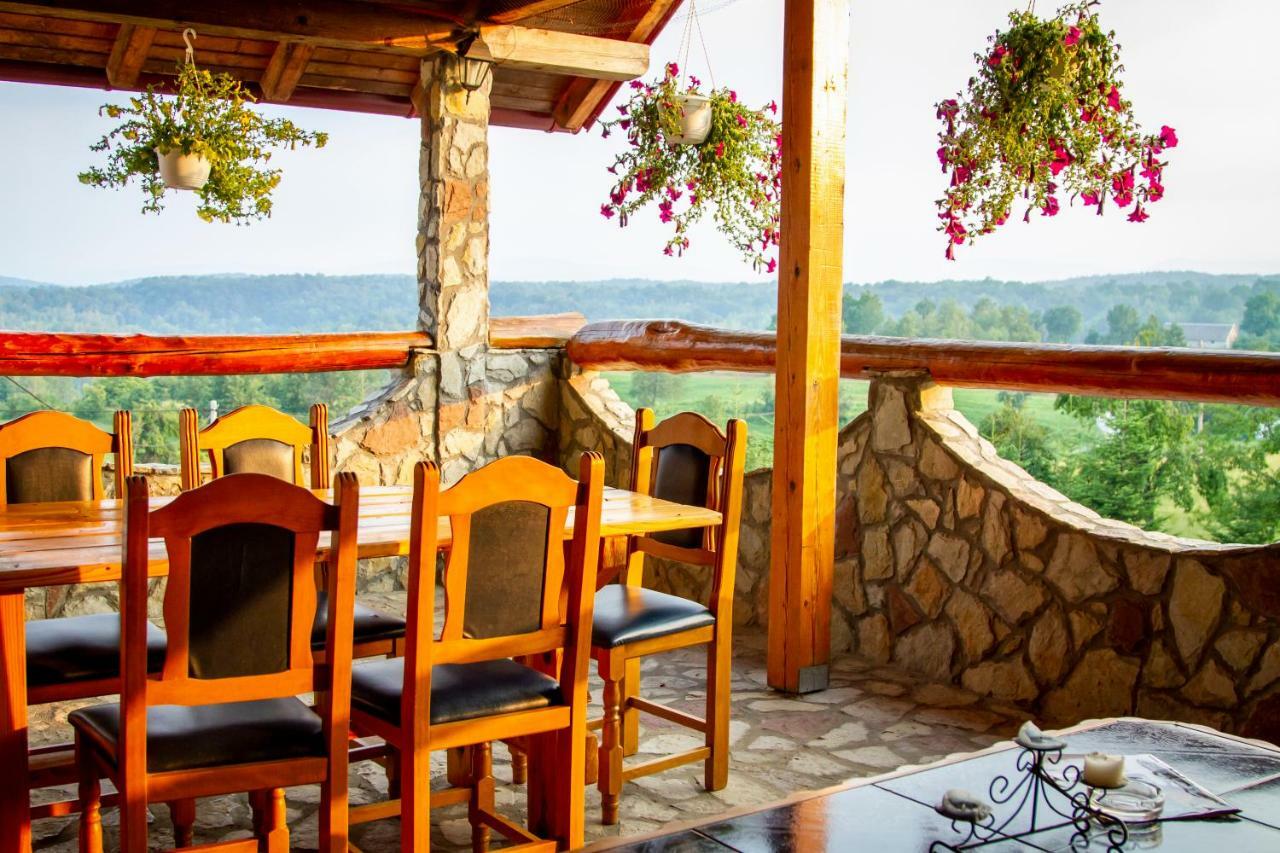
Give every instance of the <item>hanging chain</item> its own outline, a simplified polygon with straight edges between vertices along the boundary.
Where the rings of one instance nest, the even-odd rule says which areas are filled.
[[[688,9],[685,18],[685,22],[676,56],[681,70],[681,88],[684,89],[684,80],[689,76],[689,59],[692,49],[695,32],[702,49],[704,60],[712,90],[715,89],[714,71],[712,70],[709,53],[698,13],[696,0],[689,0]]]
[[[182,31],[182,36],[185,46],[185,61],[187,65],[195,65],[195,53],[193,41],[198,37],[196,31],[192,28],[187,28]]]

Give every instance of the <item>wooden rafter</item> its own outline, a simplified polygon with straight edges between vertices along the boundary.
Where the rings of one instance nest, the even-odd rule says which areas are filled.
[[[276,47],[260,81],[261,89],[266,100],[282,104],[290,99],[315,50],[315,46],[294,42],[279,42]]]
[[[125,89],[134,87],[157,32],[155,28],[125,24],[121,24],[105,69],[111,87]]]
[[[500,24],[514,23],[529,18],[550,13],[571,5],[581,2],[581,0],[533,0],[517,8],[489,15],[488,20]]]
[[[567,130],[576,132],[585,125],[597,109],[610,95],[616,84],[605,80],[575,79],[567,87],[553,110],[553,117],[557,125]],[[682,0],[656,0],[649,7],[644,15],[628,35],[626,40],[635,43],[646,43],[663,24]]]
[[[439,48],[456,37],[459,23],[427,12],[338,0],[309,0],[305,3],[265,3],[254,0],[222,0],[217,3],[197,3],[172,0],[37,0],[33,2],[0,2],[0,11],[31,15],[172,29],[190,26],[211,34],[272,41],[293,41],[314,45],[419,55]]]

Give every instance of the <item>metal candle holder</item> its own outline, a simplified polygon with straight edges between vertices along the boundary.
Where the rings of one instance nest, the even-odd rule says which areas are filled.
[[[1021,748],[1015,767],[1020,777],[1015,784],[1008,776],[998,775],[991,781],[988,793],[992,804],[997,807],[1016,802],[1011,812],[1001,820],[990,805],[961,791],[949,791],[936,811],[951,820],[953,830],[966,836],[957,842],[934,841],[930,847],[930,853],[965,851],[993,843],[1026,837],[1039,832],[1073,826],[1075,831],[1068,842],[1072,848],[1089,846],[1091,826],[1104,829],[1107,853],[1121,853],[1129,838],[1125,822],[1104,813],[1090,802],[1091,787],[1082,782],[1082,768],[1072,765],[1063,766],[1060,779],[1050,776],[1048,768],[1060,763],[1066,745],[1064,741],[1043,735],[1032,723],[1026,723],[1015,740]],[[1029,828],[1013,833],[1003,831],[1030,809]]]

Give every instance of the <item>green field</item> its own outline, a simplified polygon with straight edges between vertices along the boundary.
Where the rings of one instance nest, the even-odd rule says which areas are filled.
[[[671,375],[661,396],[651,404],[660,418],[685,410],[700,411],[718,422],[736,416],[746,419],[748,426],[748,469],[771,466],[772,462],[773,428],[772,395],[774,380],[773,375],[714,372]],[[1053,394],[1031,394],[1025,404],[1025,411],[1049,429],[1070,442],[1086,440],[1091,429],[1076,419],[1055,410]],[[1000,403],[996,391],[985,389],[955,389],[954,394],[956,408],[978,427]],[[841,380],[840,387],[842,425],[866,409],[868,382],[864,380]],[[622,398],[634,407],[652,402],[641,398],[633,387],[644,374],[636,372],[610,372],[603,374]]]

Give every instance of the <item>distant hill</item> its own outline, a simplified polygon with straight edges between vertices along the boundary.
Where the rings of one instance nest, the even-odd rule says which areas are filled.
[[[416,316],[416,282],[408,275],[323,276],[302,274],[261,276],[221,275],[159,277],[90,286],[59,286],[0,277],[0,329],[17,330],[170,333],[277,333],[323,331],[395,330],[411,327]],[[868,287],[883,299],[887,315],[898,317],[924,298],[939,303],[951,299],[968,308],[983,297],[1039,312],[1058,305],[1075,305],[1084,315],[1083,333],[1105,325],[1105,313],[1120,301],[1134,306],[1143,317],[1152,313],[1165,322],[1239,322],[1245,301],[1255,286],[1280,289],[1279,275],[1212,275],[1194,272],[1158,272],[1027,283],[989,279],[928,282],[890,281],[845,287],[855,295]],[[777,308],[774,284],[617,279],[597,282],[494,282],[490,293],[495,316],[580,311],[590,319],[669,317],[733,328],[765,329]]]

